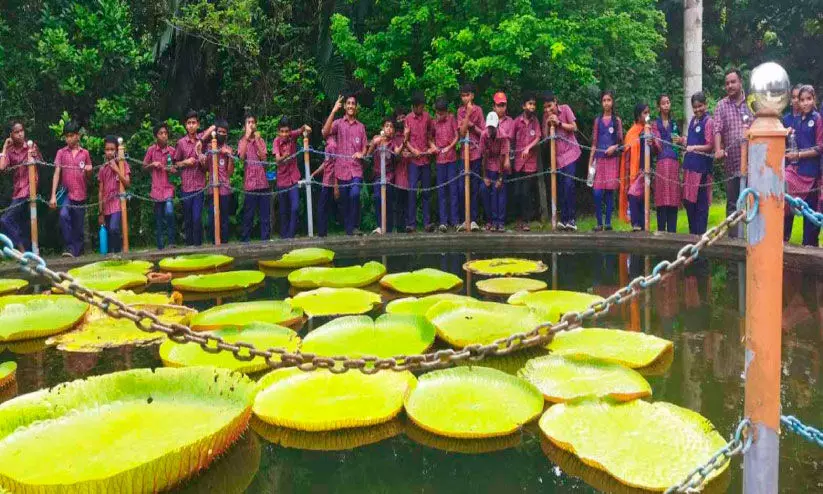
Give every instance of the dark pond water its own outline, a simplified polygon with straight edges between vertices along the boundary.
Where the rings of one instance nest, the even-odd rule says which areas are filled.
[[[185,492],[312,493],[421,493],[596,492],[600,488],[622,491],[609,479],[544,446],[535,425],[525,428],[520,434],[497,441],[471,443],[439,441],[399,421],[380,428],[353,433],[316,435],[296,434],[262,435],[251,431],[226,456],[202,476],[180,490]],[[743,265],[722,261],[700,260],[633,303],[611,313],[596,325],[639,330],[675,341],[674,361],[664,376],[650,377],[655,401],[667,401],[699,412],[708,418],[727,439],[742,416],[744,389],[741,377],[744,361],[743,332],[738,284]],[[784,413],[794,414],[810,424],[823,425],[823,385],[821,381],[821,352],[823,348],[823,277],[814,274],[786,271],[784,296],[782,404]],[[19,362],[17,392],[24,393],[82,377],[130,368],[160,366],[155,348],[123,349],[96,354],[65,353],[30,345],[0,353],[0,361],[13,360]],[[564,253],[554,254],[517,254],[557,267],[535,277],[543,278],[552,288],[593,292],[606,296],[660,259],[626,254]],[[823,492],[823,450],[785,433],[781,441],[780,492]],[[385,263],[390,273],[434,266],[467,279],[462,267],[467,258],[497,257],[479,252],[343,258],[336,260],[338,267],[376,259]],[[185,301],[199,311],[218,303],[262,299],[281,299],[290,295],[286,278],[269,277],[259,290],[216,300]],[[726,489],[721,485],[719,491],[741,492],[740,460],[733,461]],[[473,279],[468,279],[462,292],[478,296]],[[254,268],[254,261],[238,262],[237,268]],[[303,333],[324,322],[317,321],[303,328]],[[341,451],[316,451],[331,446]]]

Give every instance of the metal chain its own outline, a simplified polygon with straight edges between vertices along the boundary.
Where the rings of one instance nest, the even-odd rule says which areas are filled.
[[[793,213],[797,216],[802,216],[810,221],[819,227],[823,226],[823,214],[816,211],[804,200],[793,196],[785,192],[784,199],[789,205]]]
[[[781,415],[781,423],[792,432],[799,435],[809,442],[815,444],[819,447],[823,448],[823,432],[811,426],[803,424],[800,420],[793,416],[789,416]]]
[[[700,487],[713,472],[721,470],[734,456],[745,454],[748,450],[753,442],[753,435],[751,431],[752,422],[747,418],[738,423],[734,436],[730,442],[713,454],[709,460],[694,470],[680,483],[671,487],[665,491],[665,494],[678,493],[691,493],[700,492]]]
[[[218,336],[206,333],[195,333],[185,325],[162,322],[156,315],[130,307],[108,295],[82,286],[66,273],[53,271],[47,267],[45,260],[31,252],[22,253],[16,250],[8,237],[0,234],[3,255],[7,258],[17,261],[25,272],[44,277],[52,284],[78,299],[101,309],[105,313],[114,318],[125,318],[135,323],[138,328],[147,332],[160,332],[176,343],[197,343],[207,353],[231,352],[239,361],[249,361],[256,357],[262,357],[270,368],[296,367],[304,371],[327,369],[335,374],[355,370],[370,374],[383,370],[403,371],[412,370],[430,370],[445,367],[461,361],[479,361],[486,357],[506,355],[518,350],[548,344],[556,333],[581,327],[583,321],[604,316],[615,306],[623,305],[676,270],[689,265],[697,258],[703,248],[713,244],[739,223],[746,220],[746,211],[740,210],[730,215],[720,224],[705,233],[697,243],[684,245],[674,261],[663,260],[654,268],[651,275],[638,277],[602,301],[594,303],[583,311],[565,313],[559,322],[542,324],[527,332],[519,332],[487,344],[472,344],[458,350],[446,349],[424,354],[394,356],[389,358],[370,356],[355,358],[344,356],[325,357],[309,353],[291,352],[283,348],[260,349],[246,342],[228,343]],[[66,281],[68,286],[61,286]]]

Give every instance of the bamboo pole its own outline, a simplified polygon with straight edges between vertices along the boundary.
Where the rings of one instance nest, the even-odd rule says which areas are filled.
[[[211,147],[213,152],[211,180],[213,200],[214,232],[214,241],[217,246],[221,245],[221,216],[219,199],[218,158],[216,132],[213,130],[212,135]]]
[[[748,151],[750,184],[758,199],[758,213],[748,228],[746,270],[746,277],[745,400],[744,416],[752,421],[755,441],[744,457],[743,492],[747,494],[760,493],[774,494],[778,491],[779,442],[781,377],[784,187],[784,160],[786,131],[776,116],[759,114],[750,130],[750,142]]]
[[[27,143],[28,148],[27,165],[28,169],[29,187],[30,218],[31,240],[31,249],[34,254],[39,255],[38,221],[37,216],[37,186],[36,182],[37,178],[36,165],[33,158],[33,141],[29,140]]]
[[[127,201],[125,197],[125,187],[122,180],[118,180],[120,197],[121,219],[122,243],[122,253],[129,253],[129,235],[128,222]],[[122,138],[118,138],[118,166],[121,174],[125,175],[125,150]]]
[[[555,125],[550,125],[550,156],[551,178],[551,224],[553,232],[557,227],[557,178],[556,173],[557,169],[556,150],[556,132]]]
[[[313,217],[313,206],[311,182],[310,161],[309,142],[308,131],[304,130],[303,136],[304,169],[306,180],[306,196],[307,218],[307,230],[309,238],[314,236]]]

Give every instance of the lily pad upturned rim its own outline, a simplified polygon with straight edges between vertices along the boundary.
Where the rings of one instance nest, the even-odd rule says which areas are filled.
[[[29,285],[29,281],[22,279],[0,279],[0,296],[16,293],[24,289]]]
[[[285,253],[277,259],[273,260],[262,260],[258,261],[258,265],[262,268],[271,269],[295,269],[312,266],[323,265],[333,262],[335,255],[334,251],[327,249],[315,247],[293,249]]]
[[[0,362],[0,388],[4,388],[10,383],[15,380],[16,376],[17,364],[15,361],[8,361],[6,362]]]
[[[234,258],[230,256],[219,254],[187,254],[179,256],[169,257],[161,259],[158,264],[159,268],[164,271],[184,273],[206,271],[216,269],[229,265],[234,262]]]
[[[80,266],[69,270],[68,274],[72,276],[76,276],[80,274],[93,271],[106,270],[123,271],[136,273],[145,275],[149,273],[154,266],[153,262],[141,260],[115,259],[107,259]]]
[[[438,338],[459,349],[476,343],[487,344],[515,333],[529,331],[537,327],[542,321],[539,316],[527,308],[510,305],[496,302],[484,301],[473,303],[465,303],[446,300],[437,303],[427,310],[426,317],[436,326]],[[484,316],[487,320],[483,322],[480,318]]]
[[[39,492],[62,493],[68,490],[102,492],[113,490],[125,483],[137,490],[164,490],[193,475],[210,464],[240,436],[247,427],[255,388],[254,383],[240,374],[218,369],[200,367],[179,369],[135,369],[86,378],[20,396],[0,405],[0,457],[2,453],[4,439],[11,435],[26,434],[26,428],[33,424],[42,427],[55,420],[83,420],[84,411],[94,413],[104,403],[143,407],[162,402],[177,403],[185,397],[203,407],[210,404],[216,409],[209,433],[177,441],[164,451],[157,449],[157,444],[130,444],[137,454],[142,449],[142,462],[120,467],[120,458],[105,454],[105,442],[98,452],[99,462],[114,462],[105,474],[98,471],[74,471],[67,473],[63,483],[51,479],[45,483],[47,471],[37,477],[18,480],[10,477],[15,471],[11,465],[0,467],[0,482],[13,491],[35,489]],[[16,468],[20,470],[27,461],[36,462],[38,458],[20,458]],[[37,441],[43,439],[30,435],[29,440]],[[94,440],[95,434],[88,434],[89,440]]]
[[[406,428],[404,421],[397,417],[386,422],[380,423],[375,425],[325,431],[312,432],[271,425],[253,416],[250,422],[250,427],[265,440],[280,447],[312,451],[347,451],[373,444],[395,437],[405,432]]]
[[[382,298],[378,294],[358,288],[333,288],[323,287],[316,289],[298,293],[293,297],[286,299],[292,306],[301,309],[307,317],[325,317],[364,314],[373,310],[382,303]],[[319,301],[311,299],[317,297],[322,297],[324,302],[328,303],[328,297],[350,299],[353,297],[360,297],[359,302],[363,302],[355,308],[347,311],[335,310],[329,310],[319,307],[314,307]]]
[[[385,310],[387,314],[412,314],[424,316],[428,310],[439,302],[446,300],[466,305],[483,302],[481,300],[463,295],[454,294],[445,292],[419,297],[412,296],[395,299],[389,302],[386,306]]]
[[[114,292],[118,291],[144,287],[148,284],[148,277],[144,274],[137,272],[125,270],[109,269],[98,269],[81,271],[73,276],[77,284],[81,285],[93,290]],[[55,287],[55,291],[67,291],[69,281],[61,283],[59,288]]]
[[[378,281],[382,287],[395,292],[410,295],[424,295],[455,290],[463,286],[463,280],[454,274],[432,268],[424,268],[413,271],[388,274]],[[419,287],[403,289],[402,285],[407,284],[415,284],[415,282],[421,286]]]
[[[9,295],[0,298],[0,316],[8,305],[15,304],[27,305],[40,302],[53,302],[65,305],[59,312],[59,323],[45,326],[41,312],[36,318],[29,317],[30,321],[22,327],[12,331],[2,331],[7,328],[8,321],[4,322],[2,317],[0,317],[0,341],[7,344],[27,340],[42,339],[68,330],[74,327],[82,320],[89,310],[89,305],[69,295]],[[69,310],[73,311],[69,314],[65,314]],[[32,327],[36,321],[37,326]]]
[[[361,288],[378,282],[386,273],[386,266],[376,261],[370,261],[360,265],[337,267],[325,267],[313,266],[301,268],[293,271],[287,277],[289,284],[296,288],[307,289],[314,289],[323,287],[332,288]],[[350,273],[355,273],[350,275],[352,279],[345,277]]]
[[[423,316],[399,314],[383,314],[375,319],[362,315],[354,315],[338,317],[308,333],[303,340],[300,351],[319,355],[330,356],[346,355],[350,357],[367,356],[390,357],[398,355],[411,355],[425,352],[435,342],[436,330],[433,324]]]
[[[192,274],[188,276],[176,279],[171,282],[173,288],[182,292],[206,293],[217,292],[226,292],[236,290],[241,290],[262,284],[265,279],[265,274],[257,270],[236,270],[215,273],[199,274]],[[213,286],[209,285],[216,280],[224,281],[224,283]],[[237,277],[240,280],[232,280]]]
[[[256,301],[238,302],[230,303],[212,307],[195,315],[190,322],[190,328],[194,331],[212,331],[227,327],[238,327],[257,322],[269,323],[292,328],[302,322],[304,316],[302,309],[293,306],[286,301],[276,300],[254,300]],[[266,318],[274,312],[267,310],[269,303],[273,308],[278,307],[282,308],[285,316],[286,308],[288,312],[286,319]],[[234,311],[240,311],[237,315],[250,314],[254,317],[261,318],[244,322],[235,317]]]
[[[586,356],[619,364],[633,369],[652,368],[660,361],[666,358],[668,353],[673,351],[674,346],[673,342],[647,333],[608,328],[595,327],[591,328],[579,328],[558,333],[545,348],[556,354],[571,356]],[[591,340],[594,345],[587,345],[587,339]],[[626,346],[622,348],[618,345],[622,342]]]
[[[521,258],[512,258],[505,257],[501,258],[479,259],[468,261],[463,265],[463,270],[482,276],[522,276],[544,272],[548,270],[548,266],[540,260],[536,260]],[[508,271],[504,270],[497,272],[476,267],[484,263],[493,263],[495,262],[500,263],[500,265],[511,264],[518,262],[528,263],[533,265],[531,269],[513,270]]]
[[[519,277],[494,277],[477,281],[475,284],[479,292],[485,295],[494,296],[507,296],[522,291],[526,291],[531,292],[545,289],[549,285],[544,281],[531,278]],[[505,284],[520,283],[517,289],[507,288],[506,289]]]

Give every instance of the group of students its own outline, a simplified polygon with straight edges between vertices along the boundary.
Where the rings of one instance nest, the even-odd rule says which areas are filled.
[[[538,97],[526,92],[520,100],[521,113],[514,119],[508,115],[508,97],[501,91],[493,95],[493,110],[485,115],[476,103],[474,86],[467,84],[460,87],[460,105],[453,114],[445,97],[436,98],[433,117],[427,111],[423,93],[412,94],[410,112],[399,110],[383,120],[379,133],[369,140],[364,125],[358,119],[357,95],[340,96],[324,124],[325,160],[310,176],[323,175],[316,215],[318,235],[325,236],[335,206],[341,211],[346,235],[358,234],[365,159],[371,156],[375,216],[381,224],[381,168],[385,166],[387,231],[416,232],[418,220],[418,195],[423,229],[429,231],[465,228],[464,146],[468,146],[470,174],[470,230],[480,231],[481,205],[486,231],[504,231],[510,198],[518,230],[527,231],[536,211],[539,147],[553,128],[557,170],[559,229],[577,231],[575,206],[576,166],[581,154],[575,113],[551,92],[542,94],[543,119],[536,117]],[[694,114],[683,137],[671,114],[671,98],[662,94],[657,101],[658,117],[652,121],[648,103],[635,104],[633,123],[626,133],[614,107],[614,92],[601,92],[602,113],[593,120],[588,182],[592,186],[597,224],[595,231],[611,230],[614,204],[618,204],[619,215],[637,230],[644,229],[645,177],[643,169],[647,146],[654,159],[654,202],[660,231],[675,232],[681,202],[687,214],[690,234],[705,233],[712,194],[714,160],[724,160],[729,213],[739,192],[740,141],[754,117],[745,102],[740,73],[732,69],[726,76],[727,96],[718,103],[714,116],[708,115],[706,98],[701,92],[690,97]],[[227,242],[234,191],[230,183],[237,157],[244,162],[243,192],[245,196],[241,240],[250,240],[255,217],[259,219],[261,240],[270,239],[271,193],[267,171],[268,146],[257,130],[256,117],[247,115],[236,153],[227,142],[229,126],[223,118],[201,133],[198,113],[191,111],[185,117],[186,135],[171,146],[167,124],[154,126],[155,142],[147,150],[141,167],[151,174],[151,198],[154,202],[157,249],[176,244],[174,207],[175,187],[168,178],[179,173],[186,245],[199,245],[203,242],[202,209],[207,207],[209,236],[214,234],[212,187],[217,187],[221,212],[220,239]],[[791,132],[786,157],[787,191],[818,206],[823,140],[823,123],[815,107],[814,88],[799,84],[792,93],[792,106],[783,123]],[[66,146],[57,152],[49,205],[60,210],[59,222],[67,256],[83,253],[84,206],[92,173],[91,156],[80,145],[78,125],[70,121],[64,128]],[[0,158],[0,169],[13,171],[12,205],[0,219],[0,227],[19,248],[30,249],[28,213],[22,206],[29,198],[28,159],[41,160],[36,144],[29,149],[22,122],[14,122]],[[298,137],[312,133],[307,124],[293,130],[284,117],[270,149],[275,159],[281,238],[296,236],[301,177],[296,158]],[[131,180],[129,164],[118,157],[118,139],[106,137],[104,163],[99,169],[100,224],[108,226],[109,244],[114,252],[121,243],[120,187],[128,188]],[[804,245],[817,245],[819,230],[808,220],[804,226]],[[438,191],[437,222],[431,217],[431,190]],[[791,213],[786,213],[786,240],[791,234]],[[210,177],[213,161],[217,161],[217,177]],[[217,148],[211,149],[212,134],[216,137]],[[679,148],[684,150],[681,167]]]

